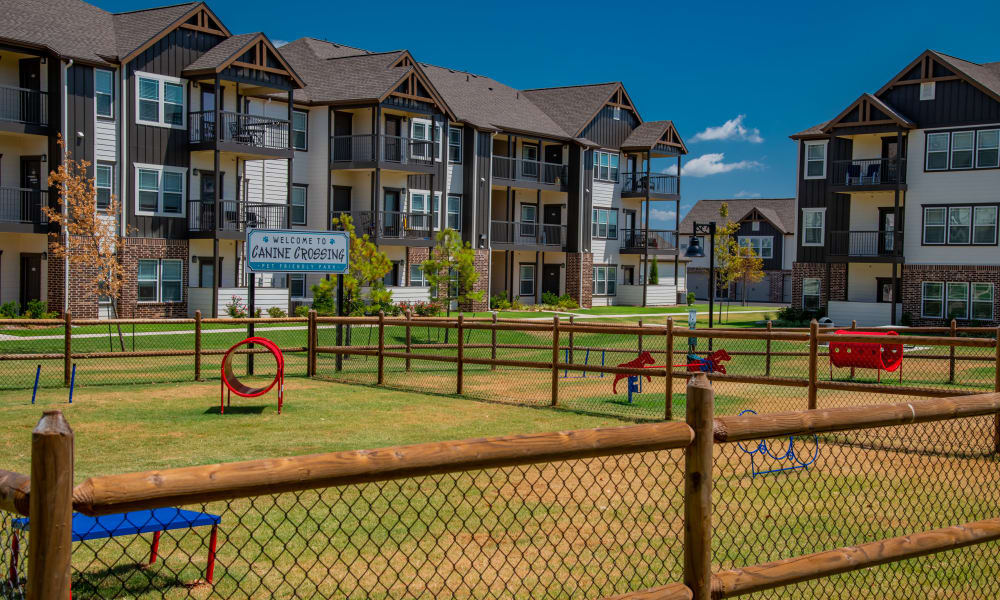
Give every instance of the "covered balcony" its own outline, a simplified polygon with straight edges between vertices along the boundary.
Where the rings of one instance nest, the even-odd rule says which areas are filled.
[[[286,229],[289,221],[290,205],[284,204],[257,202],[249,202],[238,200],[220,200],[217,204],[212,201],[191,200],[188,204],[188,227],[191,237],[215,237],[221,239],[244,239],[248,229]]]
[[[564,191],[568,190],[568,165],[528,159],[494,155],[492,159],[493,178],[498,184],[518,186],[518,184],[526,184],[530,187],[534,188]]]
[[[0,231],[7,232],[43,232],[42,226],[48,222],[46,217],[42,211],[42,207],[48,204],[48,190],[43,190],[13,187],[0,187]]]
[[[836,160],[832,161],[831,178],[831,187],[837,191],[872,191],[885,190],[906,189],[906,158],[888,158],[858,158],[843,160]]]
[[[903,262],[903,236],[902,231],[854,230],[850,231],[836,231],[830,232],[828,255],[834,260],[864,262]]]
[[[491,224],[491,242],[493,248],[501,250],[533,250],[537,249],[558,250],[565,245],[567,238],[567,226],[559,224],[543,224],[535,222],[507,221],[499,221],[493,220]]]
[[[433,220],[439,215],[426,212],[374,211],[332,211],[330,215],[331,227],[333,218],[348,215],[352,217],[355,232],[357,236],[367,235],[372,239],[391,244],[395,240],[406,245],[413,245],[426,246],[433,245],[436,233],[442,228]]]
[[[676,241],[677,237],[675,231],[664,230],[630,229],[621,230],[622,239],[620,249],[620,254],[645,254],[648,248],[648,254],[659,256],[671,256],[676,255],[678,251]]]
[[[0,86],[0,130],[26,133],[47,134],[49,122],[48,113],[49,104],[48,93],[43,91],[11,86]]]
[[[391,135],[367,133],[369,134],[333,135],[330,141],[331,146],[330,151],[331,169],[361,169],[378,167],[393,170],[416,172],[433,172],[440,163],[440,158],[436,153],[441,144],[437,141],[417,139]]]
[[[193,150],[206,149],[217,149],[221,151],[234,152],[244,155],[278,158],[289,158],[292,153],[289,140],[290,132],[290,120],[228,111],[209,111],[189,112],[188,119],[189,141]]]
[[[621,197],[626,198],[645,198],[648,194],[651,199],[666,200],[674,200],[679,194],[679,177],[675,175],[659,174],[648,174],[644,172],[625,172],[620,175],[621,185]]]

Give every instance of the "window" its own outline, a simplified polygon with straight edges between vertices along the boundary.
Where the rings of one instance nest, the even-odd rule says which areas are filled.
[[[519,270],[519,296],[534,296],[535,266],[531,264],[521,264]]]
[[[98,163],[95,168],[95,176],[96,204],[98,209],[107,209],[110,205],[113,192],[114,183],[113,168],[113,164]]]
[[[824,242],[825,232],[825,209],[803,209],[803,246],[822,246]]]
[[[422,266],[419,264],[414,264],[410,266],[409,277],[409,286],[425,287],[430,285],[426,278]]]
[[[997,206],[975,206],[974,209],[972,243],[979,245],[995,245],[997,242]]]
[[[533,204],[520,204],[520,219],[522,223],[526,223],[533,224],[537,222],[537,206]]]
[[[448,195],[447,200],[447,213],[446,218],[448,227],[457,231],[461,231],[461,209],[462,197],[459,195]]]
[[[94,73],[95,79],[95,109],[97,117],[114,118],[114,72],[102,69],[95,69]]]
[[[924,82],[920,83],[919,94],[919,100],[922,101],[935,100],[936,82],[931,82]]]
[[[817,142],[806,142],[805,147],[806,155],[805,159],[806,163],[806,168],[805,179],[818,179],[826,177],[826,158],[827,144],[824,140]]]
[[[183,298],[182,280],[183,276],[183,261],[178,259],[139,259],[138,264],[138,302],[181,302]]]
[[[946,286],[947,293],[945,309],[945,314],[948,319],[956,319],[963,320],[968,318],[969,301],[969,287],[967,283],[962,282],[958,283],[948,282]]]
[[[288,284],[291,298],[302,298],[306,297],[305,274],[290,274],[288,277]]]
[[[817,310],[820,308],[821,282],[819,278],[803,278],[802,303],[804,310]]]
[[[429,159],[431,154],[430,149],[433,141],[431,135],[431,121],[423,119],[411,119],[411,135],[412,141],[410,147],[410,155],[415,158]],[[439,124],[435,128],[435,138],[437,142],[434,149],[434,156],[436,160],[440,160],[441,128]]]
[[[308,113],[305,111],[293,110],[292,117],[292,144],[294,149],[299,150],[307,150],[308,136],[307,132],[308,124]]]
[[[618,224],[617,220],[618,211],[615,209],[592,209],[592,237],[599,239],[617,239]]]
[[[613,107],[613,120],[620,121],[621,119],[621,107],[617,106]]]
[[[968,244],[970,241],[971,223],[971,211],[970,207],[949,207],[948,212],[948,244]]]
[[[449,128],[448,138],[449,150],[449,162],[460,164],[462,161],[462,130],[459,128]]]
[[[293,185],[291,196],[291,225],[306,225],[307,217],[307,194],[308,188],[304,185]]]
[[[923,242],[925,245],[934,244],[944,244],[946,239],[945,228],[946,230],[946,215],[947,211],[946,207],[925,207],[924,212],[923,235]]]
[[[773,237],[769,236],[749,236],[749,237],[739,237],[739,245],[742,247],[747,247],[751,248],[756,256],[765,259],[769,259],[773,258]]]
[[[953,132],[951,142],[951,169],[965,169],[972,168],[973,164],[973,144],[975,135],[975,131],[965,131],[961,132]]]
[[[993,320],[994,288],[993,283],[971,283],[971,294],[972,298],[971,313],[972,320]]]
[[[617,265],[598,265],[593,267],[593,295],[598,296],[612,296],[616,295],[616,287],[617,277],[616,273]]]
[[[929,133],[926,137],[927,144],[926,153],[925,170],[946,170],[948,167],[949,133]]]
[[[760,231],[760,221],[753,221],[751,225],[751,229],[755,232]]]
[[[136,178],[137,214],[175,216],[183,216],[185,204],[185,190],[184,181],[186,169],[152,165],[142,165],[136,164]]]
[[[185,112],[184,108],[185,85],[183,80],[166,76],[138,73],[136,76],[137,86],[136,103],[136,120],[139,124],[178,128],[183,128],[185,124]]]
[[[977,131],[976,168],[993,168],[1000,167],[1000,134],[1000,130],[994,129],[992,130]]]
[[[600,180],[617,182],[619,170],[619,154],[602,151],[594,151],[594,178]]]
[[[937,318],[941,318],[943,314],[944,284],[941,282],[922,282],[921,313],[923,317]]]

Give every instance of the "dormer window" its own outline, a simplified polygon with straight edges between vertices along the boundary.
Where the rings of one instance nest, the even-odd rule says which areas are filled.
[[[935,100],[936,82],[931,82],[926,82],[920,83],[920,88],[919,99],[922,101]]]
[[[621,107],[617,106],[613,107],[613,119],[617,121],[621,121]]]

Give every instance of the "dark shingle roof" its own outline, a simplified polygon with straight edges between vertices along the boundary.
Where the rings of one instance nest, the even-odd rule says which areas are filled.
[[[126,57],[197,6],[199,2],[186,3],[114,14],[113,17],[118,59]]]
[[[213,69],[217,68],[238,53],[242,52],[247,44],[256,37],[259,33],[248,33],[236,35],[226,39],[207,51],[192,63],[184,68],[185,72]]]
[[[981,85],[997,99],[1000,100],[1000,62],[978,64],[932,50],[928,51],[945,64]]]
[[[824,121],[824,122],[813,126],[807,129],[794,134],[789,137],[792,139],[805,139],[815,137],[826,137],[827,134],[824,133],[824,129],[830,121]]]
[[[35,47],[46,48],[58,56],[105,64],[116,57],[115,34],[113,20],[111,14],[87,3],[77,0],[0,0],[0,40]]]
[[[586,126],[608,100],[620,84],[618,81],[609,83],[525,90],[522,93],[528,96],[532,102],[547,114],[564,130],[571,136],[579,135]]]
[[[395,51],[384,53],[349,54],[337,57],[323,58],[315,52],[319,50],[328,56],[334,45],[307,39],[300,39],[279,48],[280,53],[306,84],[304,89],[296,94],[300,100],[318,103],[331,103],[380,99],[394,84],[411,71],[414,67],[390,67],[405,51]]]
[[[690,234],[693,228],[693,222],[706,223],[714,220],[720,227],[730,222],[742,219],[753,210],[757,210],[777,228],[785,234],[790,234],[794,232],[795,215],[795,198],[772,198],[770,199],[706,199],[700,200],[692,207],[681,221],[680,230],[683,234]],[[724,222],[719,213],[722,203],[727,203],[729,208],[728,217]]]
[[[639,124],[626,139],[622,142],[620,147],[623,151],[640,150],[647,150],[653,148],[663,137],[666,133],[674,127],[672,121],[666,120],[661,121],[650,121]],[[677,139],[680,143],[682,147],[677,150],[683,154],[688,151],[677,133]]]

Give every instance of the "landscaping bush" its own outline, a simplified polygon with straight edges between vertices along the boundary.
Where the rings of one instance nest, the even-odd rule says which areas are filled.
[[[568,294],[565,294],[557,298],[555,305],[558,308],[566,310],[570,310],[579,308],[579,304]]]
[[[649,277],[649,285],[657,285],[659,281],[658,268],[658,262],[656,257],[654,255],[652,263],[650,266]]]
[[[294,309],[294,313],[296,317],[307,317],[309,313],[310,308],[306,305],[299,305]]]
[[[10,301],[0,305],[0,318],[17,318],[20,314],[20,304],[16,301]]]
[[[507,300],[504,294],[496,294],[490,297],[490,308],[493,310],[509,310],[511,306],[511,302]]]
[[[553,306],[557,305],[560,299],[555,293],[551,292],[544,292],[542,295],[542,304]]]
[[[229,316],[233,318],[243,318],[247,316],[247,309],[241,297],[233,295],[226,305],[226,311]]]
[[[418,316],[426,317],[439,315],[442,311],[442,306],[435,302],[417,302],[411,305],[414,312]]]
[[[30,319],[38,319],[45,318],[47,313],[47,305],[45,301],[34,299],[36,300],[31,300],[25,305],[22,317]]]
[[[778,312],[778,317],[777,322],[773,325],[784,327],[801,327],[808,326],[812,319],[819,319],[826,315],[824,311],[813,311],[805,310],[791,306],[781,308]]]
[[[269,317],[274,318],[279,318],[286,317],[287,313],[279,307],[273,306],[267,309]]]
[[[687,293],[687,305],[690,306],[694,305],[696,298],[695,294],[692,290]]]

